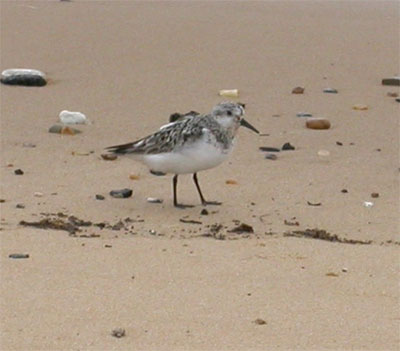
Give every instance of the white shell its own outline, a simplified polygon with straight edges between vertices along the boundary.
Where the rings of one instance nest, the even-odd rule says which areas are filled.
[[[7,69],[2,72],[1,77],[4,78],[15,76],[27,75],[32,76],[32,75],[36,76],[40,76],[43,78],[45,78],[45,74],[42,72],[38,70],[32,69],[22,69],[17,68],[13,69]]]
[[[83,113],[79,112],[75,112],[64,110],[60,112],[59,117],[60,121],[64,124],[84,124],[88,121],[86,117]]]
[[[239,93],[238,89],[228,89],[224,90],[220,90],[219,93],[220,96],[229,97],[238,97]]]
[[[369,208],[373,206],[375,204],[372,202],[366,201],[362,204],[366,207]]]

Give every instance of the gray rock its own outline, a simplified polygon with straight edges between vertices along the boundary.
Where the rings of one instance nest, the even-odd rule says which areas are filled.
[[[396,86],[400,86],[400,76],[395,76],[397,77],[386,78],[382,79],[382,85]]]
[[[336,89],[332,88],[327,88],[323,89],[323,92],[326,93],[337,94],[338,92]]]
[[[40,71],[31,69],[7,69],[2,72],[0,80],[3,84],[11,85],[32,86],[45,86],[47,83],[44,73]]]
[[[110,191],[110,195],[115,198],[128,198],[132,196],[133,191],[131,189],[125,188],[124,189],[116,190],[114,190]]]
[[[289,150],[295,150],[295,147],[293,146],[288,142],[286,143],[282,146],[282,150],[286,151]]]
[[[9,258],[16,259],[25,259],[29,258],[29,254],[25,254],[15,253],[14,254],[10,254],[9,257]]]

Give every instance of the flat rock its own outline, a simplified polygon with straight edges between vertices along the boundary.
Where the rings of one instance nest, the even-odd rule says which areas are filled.
[[[124,189],[116,190],[114,190],[110,191],[110,195],[115,198],[128,198],[132,196],[133,191],[131,189],[125,188]]]
[[[322,90],[324,91],[322,92],[326,93],[337,94],[338,92],[339,91],[333,88],[326,88]]]
[[[398,76],[394,77],[386,78],[382,79],[382,85],[396,86],[400,86],[400,76]]]
[[[305,90],[305,88],[303,87],[295,87],[294,89],[293,87],[292,94],[303,94]]]
[[[16,253],[12,253],[14,254],[9,254],[9,258],[16,259],[26,259],[30,257],[29,254],[24,254]]]
[[[280,149],[279,148],[264,146],[263,146],[259,147],[260,152],[261,151],[270,152],[280,152]]]
[[[32,86],[45,86],[47,83],[44,73],[40,71],[32,69],[7,69],[2,72],[0,80],[3,84],[11,85]]]
[[[310,129],[315,129],[319,130],[328,129],[331,127],[330,121],[326,119],[320,118],[308,118],[306,122],[306,127]]]

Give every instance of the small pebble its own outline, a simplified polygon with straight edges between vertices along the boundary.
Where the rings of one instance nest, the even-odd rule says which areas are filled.
[[[76,112],[65,110],[64,110],[60,112],[59,117],[61,123],[66,124],[86,124],[87,120],[86,116],[82,113],[80,112]]]
[[[327,88],[323,89],[324,94],[325,93],[329,93],[336,94],[339,92],[335,89],[331,88]]]
[[[396,98],[395,101],[400,103],[400,98]]]
[[[151,203],[155,203],[159,204],[163,203],[163,200],[158,198],[148,197],[147,200],[147,202]]]
[[[131,189],[125,188],[124,189],[116,190],[114,190],[110,191],[110,195],[115,198],[128,198],[132,196],[133,191]]]
[[[224,182],[228,185],[236,185],[238,184],[236,180],[230,179],[229,179]]]
[[[139,180],[140,178],[140,176],[139,175],[131,174],[129,177],[129,179],[134,180]]]
[[[36,146],[36,144],[30,143],[23,143],[23,145],[22,146],[26,148],[35,148]]]
[[[300,112],[296,114],[296,116],[302,118],[304,117],[308,118],[313,116],[312,115],[311,113],[304,112]]]
[[[373,192],[372,194],[371,192],[371,197],[374,198],[378,198],[379,197],[379,193],[375,192]]]
[[[310,129],[322,130],[329,129],[331,126],[330,121],[326,119],[320,118],[308,118],[306,121],[306,127]]]
[[[203,208],[205,209],[201,209],[203,210],[199,213],[202,215],[207,215],[210,213],[206,210],[208,209]]]
[[[113,330],[112,330],[111,334],[113,337],[120,338],[124,337],[126,334],[125,329],[121,328],[117,328]]]
[[[222,89],[224,90],[220,90],[219,93],[220,96],[229,97],[237,97],[239,96],[239,92],[238,89]]]
[[[18,169],[14,170],[15,175],[23,175],[24,173],[21,169]]]
[[[2,72],[0,80],[3,84],[11,85],[32,86],[45,86],[47,83],[44,73],[40,71],[31,69],[7,69]]]
[[[374,203],[372,202],[366,201],[363,203],[364,207],[369,208],[373,207]]]
[[[18,204],[17,203],[16,208],[20,209],[24,209],[25,207],[25,205],[23,204]]]
[[[346,189],[342,189],[341,192],[344,193],[348,193],[348,190]]]
[[[343,267],[342,269],[342,273],[343,272],[347,273],[348,271],[349,270],[345,267]]]
[[[267,323],[265,320],[258,318],[254,321],[255,324],[260,325],[266,325]]]
[[[18,259],[25,259],[29,258],[29,254],[25,254],[15,253],[16,254],[11,254],[10,253],[9,258]]]
[[[108,153],[110,154],[101,154],[102,159],[105,160],[112,161],[117,159],[119,157],[115,154]]]
[[[364,104],[356,104],[352,107],[353,109],[354,110],[368,110],[368,106]]]
[[[342,146],[344,144],[342,142],[338,141],[337,140],[336,145]]]
[[[294,89],[293,87],[292,94],[303,94],[305,90],[305,88],[301,87],[295,87]]]
[[[317,154],[318,154],[318,156],[322,157],[326,157],[330,156],[330,152],[327,150],[319,150]]]
[[[43,193],[39,192],[34,192],[34,196],[37,197],[43,197]]]
[[[382,85],[399,86],[400,86],[400,76],[398,76],[396,77],[386,78],[382,79]]]
[[[277,155],[269,153],[265,155],[265,159],[273,160],[277,160],[278,156],[277,158]]]
[[[399,96],[400,95],[396,92],[388,92],[387,95],[389,97],[394,97],[395,98]]]
[[[97,200],[105,200],[105,197],[104,196],[100,194],[96,194],[95,197]]]
[[[291,145],[291,144],[287,142],[288,143],[286,143],[282,146],[282,150],[286,151],[289,150],[295,150],[295,147]]]

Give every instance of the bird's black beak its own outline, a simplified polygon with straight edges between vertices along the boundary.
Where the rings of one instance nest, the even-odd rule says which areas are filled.
[[[258,135],[259,133],[259,131],[243,118],[240,121],[240,125],[245,127],[257,133]]]

